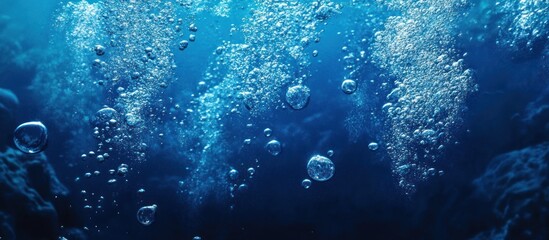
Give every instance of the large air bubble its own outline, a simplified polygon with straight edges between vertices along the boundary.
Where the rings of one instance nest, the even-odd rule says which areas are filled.
[[[150,225],[155,221],[155,217],[157,206],[158,205],[153,204],[153,205],[141,207],[137,212],[137,219],[141,224],[146,226]]]
[[[310,90],[307,86],[301,85],[297,85],[289,88],[288,89],[286,95],[286,101],[293,109],[297,110],[302,109],[306,107],[309,101],[310,95]]]
[[[275,156],[279,155],[282,150],[282,147],[280,142],[276,140],[270,140],[265,146],[265,148],[271,155]]]
[[[348,79],[347,79],[343,81],[341,85],[341,90],[346,94],[351,94],[355,92],[357,88],[357,84],[354,80]]]
[[[47,129],[45,125],[38,121],[31,122],[27,122],[20,125],[15,129],[13,139],[15,144],[17,148],[23,152],[31,154],[41,152],[45,147],[47,143],[48,136]]]
[[[307,171],[309,175],[313,180],[320,181],[326,181],[330,179],[334,175],[335,167],[334,163],[328,158],[320,155],[314,155],[308,162],[307,167]]]

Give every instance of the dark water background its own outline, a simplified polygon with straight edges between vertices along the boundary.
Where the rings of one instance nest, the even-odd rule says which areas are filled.
[[[455,134],[460,143],[449,148],[436,165],[446,173],[421,183],[414,194],[406,196],[397,185],[391,170],[390,160],[383,148],[372,152],[365,147],[372,141],[380,142],[381,130],[372,125],[356,141],[352,141],[344,124],[346,113],[354,106],[339,88],[342,77],[341,48],[346,40],[336,32],[342,31],[345,15],[337,16],[327,25],[321,42],[315,46],[322,53],[311,64],[312,77],[307,84],[312,91],[310,104],[302,111],[279,110],[264,117],[269,121],[257,121],[257,130],[233,129],[235,135],[257,135],[251,147],[231,156],[230,163],[242,173],[259,157],[261,164],[249,185],[249,190],[235,198],[208,199],[200,206],[191,204],[182,196],[178,183],[188,172],[184,170],[188,163],[168,146],[156,145],[145,162],[137,163],[121,157],[120,162],[110,163],[114,169],[122,161],[131,165],[133,172],[114,186],[94,178],[83,179],[83,173],[98,166],[83,165],[70,141],[71,136],[55,124],[65,120],[53,118],[41,111],[40,100],[28,88],[36,74],[40,52],[48,51],[53,18],[62,2],[48,0],[33,1],[29,0],[17,1],[0,0],[0,15],[9,17],[0,24],[1,68],[0,87],[12,90],[21,101],[16,116],[16,123],[41,120],[49,129],[48,147],[45,152],[58,177],[70,190],[69,198],[55,202],[59,217],[59,225],[65,228],[89,228],[83,232],[91,239],[190,239],[197,235],[205,239],[469,239],[482,232],[500,227],[506,220],[493,212],[494,201],[477,194],[473,182],[485,172],[490,161],[497,155],[547,142],[547,117],[539,123],[527,123],[522,120],[529,104],[547,93],[549,78],[547,51],[523,58],[515,57],[496,44],[494,35],[482,42],[467,40],[467,32],[456,42],[460,51],[469,53],[465,60],[467,66],[475,71],[475,81],[479,89],[467,101],[463,124]],[[163,97],[175,97],[185,102],[201,77],[222,35],[207,26],[214,25],[222,29],[230,29],[230,21],[214,18],[203,19],[196,43],[182,55],[176,55],[178,81],[165,92]],[[311,155],[324,153],[330,149],[334,150],[335,176],[327,182],[314,182],[310,189],[302,189],[301,180],[308,177],[304,167]],[[101,193],[110,201],[116,198],[116,203],[104,204],[101,215],[85,208],[81,190]],[[283,144],[282,153],[274,158],[262,149],[267,140],[260,129],[273,128],[277,139]],[[134,218],[138,208],[153,203],[159,205],[155,222],[149,226],[143,226]],[[536,232],[532,235],[511,234],[509,239],[546,239],[549,235]],[[36,54],[27,65],[20,66],[13,63],[18,54]],[[534,229],[549,228],[546,213],[532,222]],[[146,194],[137,194],[139,188],[146,188]],[[105,173],[110,167],[101,166]],[[98,109],[90,109],[90,116]],[[91,133],[91,129],[82,132]]]

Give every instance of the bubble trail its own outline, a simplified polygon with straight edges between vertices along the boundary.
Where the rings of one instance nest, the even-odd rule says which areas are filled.
[[[287,108],[284,97],[288,87],[300,85],[310,76],[306,67],[310,65],[311,53],[305,48],[321,34],[320,25],[336,12],[338,5],[325,1],[316,1],[311,3],[283,2],[270,0],[262,1],[253,1],[251,15],[244,18],[244,23],[240,26],[243,36],[243,42],[237,43],[226,41],[214,51],[215,60],[210,65],[204,77],[204,82],[210,87],[195,98],[193,110],[189,117],[189,123],[197,127],[195,131],[182,130],[180,139],[183,144],[188,144],[189,139],[195,139],[199,142],[189,155],[195,167],[187,181],[190,198],[195,203],[200,203],[204,197],[214,195],[223,195],[224,190],[228,189],[225,175],[228,168],[227,162],[233,152],[230,143],[225,140],[224,129],[230,124],[238,122],[246,116],[256,119],[271,111],[281,108]],[[303,94],[298,94],[295,102],[297,108],[303,108],[307,104],[303,101]],[[280,152],[278,145],[271,146],[277,146],[271,154]],[[305,98],[308,102],[308,90]]]
[[[387,95],[385,112],[387,125],[385,137],[388,152],[392,160],[393,172],[405,193],[414,193],[417,181],[427,178],[425,173],[442,153],[441,147],[452,141],[452,132],[459,124],[466,98],[474,89],[472,71],[467,69],[464,63],[453,46],[456,26],[463,10],[468,6],[465,1],[442,1],[429,0],[418,2],[389,1],[386,6],[402,15],[390,16],[384,24],[385,29],[375,33],[375,41],[373,45],[373,56],[379,67],[386,71],[395,78],[393,90]],[[420,132],[431,131],[426,135]]]

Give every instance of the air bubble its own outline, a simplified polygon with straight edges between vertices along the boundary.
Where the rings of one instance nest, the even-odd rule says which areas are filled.
[[[33,154],[41,152],[45,147],[47,143],[48,135],[46,126],[38,121],[33,122],[27,122],[20,125],[15,129],[13,139],[15,146],[20,150],[25,153]]]
[[[186,49],[188,47],[189,41],[185,40],[182,40],[179,44],[179,50],[181,50],[181,51]]]
[[[355,92],[357,88],[357,84],[354,80],[348,79],[347,79],[343,81],[341,85],[341,90],[346,94],[351,94]]]
[[[190,24],[189,29],[189,31],[193,32],[197,32],[198,30],[197,26],[194,24]]]
[[[119,165],[117,169],[117,174],[120,176],[124,176],[128,173],[128,169],[129,169],[128,165],[123,163],[124,164]]]
[[[118,112],[114,109],[109,107],[105,107],[96,112],[96,113],[92,122],[94,126],[102,126],[107,125],[107,124],[110,120],[114,120],[118,119]]]
[[[157,207],[158,206],[154,204],[150,206],[145,206],[140,208],[137,212],[137,220],[142,224],[146,226],[147,226],[151,224],[155,221],[155,215]]]
[[[239,175],[239,172],[235,169],[231,169],[229,172],[229,177],[231,180],[235,180],[238,179]]]
[[[248,185],[243,183],[244,184],[240,184],[238,187],[238,191],[241,192],[246,192],[248,189],[249,188]]]
[[[266,137],[270,137],[272,134],[272,130],[270,128],[266,128],[265,130],[264,128],[264,134]]]
[[[247,169],[247,171],[251,178],[254,174],[255,172],[255,169],[252,167],[251,167]]]
[[[308,162],[307,167],[307,171],[309,175],[313,180],[320,181],[326,181],[330,179],[333,175],[335,170],[335,166],[332,161],[328,158],[320,155],[314,155]]]
[[[311,184],[312,186],[312,181],[309,179],[303,179],[301,183],[301,186],[306,189],[310,188]]]
[[[96,54],[96,55],[101,56],[105,54],[105,47],[101,45],[95,45],[94,50]]]
[[[373,151],[377,150],[379,147],[378,143],[374,142],[372,142],[368,144],[368,148]]]
[[[275,140],[271,140],[266,144],[265,148],[271,155],[276,156],[281,152],[281,145],[279,141]]]

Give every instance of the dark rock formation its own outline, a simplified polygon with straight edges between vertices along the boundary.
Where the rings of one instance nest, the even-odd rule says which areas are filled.
[[[14,114],[19,104],[18,98],[9,90],[0,88],[0,239],[56,239],[60,236],[66,237],[72,240],[87,239],[82,231],[74,227],[76,223],[70,206],[67,189],[58,179],[55,172],[44,154],[26,154],[9,147],[10,139],[16,126],[14,118]],[[64,224],[63,229],[58,225]]]
[[[0,151],[2,151],[6,146],[8,142],[8,138],[11,134],[10,133],[14,131],[15,125],[14,118],[13,114],[19,104],[19,101],[15,94],[9,90],[4,89],[0,88]]]
[[[544,91],[540,93],[538,97],[533,101],[528,104],[522,116],[522,123],[524,124],[523,135],[528,137],[531,142],[538,142],[542,140],[546,141],[549,140],[549,85]]]
[[[477,235],[476,239],[549,239],[549,141],[541,144],[520,150],[514,151],[498,156],[492,160],[484,174],[474,182],[480,194],[493,201],[494,205],[493,211],[501,221],[498,227]]]
[[[0,227],[0,239],[31,239],[55,239],[58,234],[58,219],[57,212],[52,203],[55,198],[67,196],[68,191],[64,185],[60,183],[56,176],[54,171],[48,162],[44,154],[34,154],[36,155],[25,154],[9,147],[5,152],[0,153],[0,218],[6,219]]]

